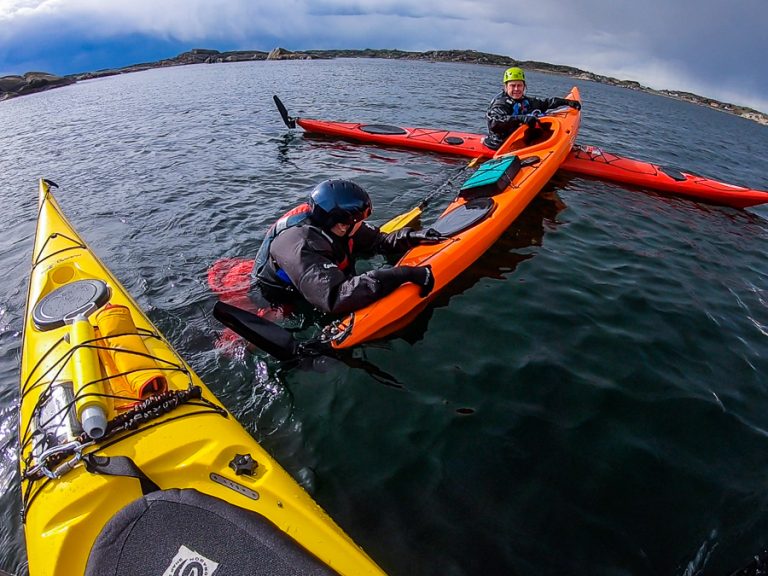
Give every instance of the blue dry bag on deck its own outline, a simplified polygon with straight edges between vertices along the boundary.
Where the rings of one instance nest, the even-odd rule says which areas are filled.
[[[521,168],[521,161],[516,155],[502,158],[490,160],[482,164],[474,174],[464,182],[460,189],[459,196],[467,199],[492,196],[505,190]]]

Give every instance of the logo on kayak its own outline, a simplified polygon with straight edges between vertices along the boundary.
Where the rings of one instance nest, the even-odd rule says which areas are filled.
[[[213,561],[190,549],[183,545],[181,545],[177,553],[162,576],[212,576],[217,568],[219,563]]]

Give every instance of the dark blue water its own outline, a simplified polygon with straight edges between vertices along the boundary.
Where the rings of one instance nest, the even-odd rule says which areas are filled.
[[[206,268],[224,256],[253,256],[267,223],[303,198],[311,185],[331,176],[353,178],[372,192],[377,223],[408,209],[462,169],[467,160],[314,138],[285,130],[270,97],[279,93],[293,115],[482,131],[485,106],[499,88],[500,67],[361,60],[204,65],[151,71],[93,81],[0,103],[0,199],[2,203],[0,255],[0,569],[25,571],[16,450],[20,334],[34,228],[38,177],[50,178],[61,186],[57,196],[70,219],[217,395],[358,543],[391,575],[665,575],[726,574],[746,564],[768,541],[768,207],[743,211],[709,206],[601,182],[558,175],[489,252],[471,267],[402,335],[357,349],[353,365],[329,361],[310,367],[287,367],[261,355],[227,358],[213,349],[219,326],[209,313],[215,300],[206,283]],[[768,190],[768,129],[742,119],[686,103],[569,78],[530,73],[530,93],[560,96],[577,83],[585,100],[579,141],[635,158],[679,166],[735,183]],[[436,201],[424,216],[427,221],[442,209]]]

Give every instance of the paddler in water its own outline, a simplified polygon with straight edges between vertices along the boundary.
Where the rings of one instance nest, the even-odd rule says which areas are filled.
[[[342,314],[357,310],[387,295],[404,283],[410,282],[419,286],[421,297],[427,296],[435,284],[430,266],[397,266],[373,270],[362,274],[355,274],[355,257],[362,253],[395,254],[421,244],[433,244],[442,240],[441,235],[432,229],[415,230],[406,227],[386,235],[365,220],[371,215],[372,203],[367,191],[349,180],[336,179],[321,182],[311,192],[308,201],[287,212],[269,228],[257,255],[252,274],[252,298],[258,301],[262,296],[273,305],[273,310],[282,309],[281,305],[302,298],[324,313]]]
[[[486,114],[489,135],[483,140],[486,146],[495,150],[499,148],[521,123],[520,116],[530,115],[535,112],[543,114],[548,110],[567,105],[578,110],[582,109],[579,101],[555,97],[544,99],[525,96],[526,88],[525,73],[521,68],[513,67],[505,71],[503,77],[503,89],[491,102]]]

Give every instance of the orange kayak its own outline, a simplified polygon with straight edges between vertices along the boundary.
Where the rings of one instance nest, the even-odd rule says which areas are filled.
[[[612,154],[594,146],[574,146],[561,165],[560,170],[574,174],[640,187],[718,205],[743,208],[768,202],[768,191],[754,189],[730,184],[706,177]],[[391,125],[325,121],[295,117],[294,122],[310,133],[341,137],[370,143],[403,147],[447,154],[484,158],[491,158],[496,152],[483,144],[484,135],[427,128],[402,127]]]
[[[500,167],[510,166],[500,179],[485,188],[481,185],[472,187],[486,163],[462,186],[462,190],[431,226],[448,237],[438,244],[418,246],[408,251],[399,261],[399,265],[420,266],[431,265],[436,285],[428,297],[421,298],[418,286],[406,283],[384,298],[339,320],[326,328],[325,335],[332,347],[338,349],[351,347],[366,341],[384,337],[404,327],[447,285],[484,253],[514,221],[558,169],[571,150],[580,125],[580,112],[567,108],[540,118],[539,138],[528,145],[528,128],[524,126],[515,132],[490,161]],[[575,86],[566,98],[580,100],[579,91]]]

